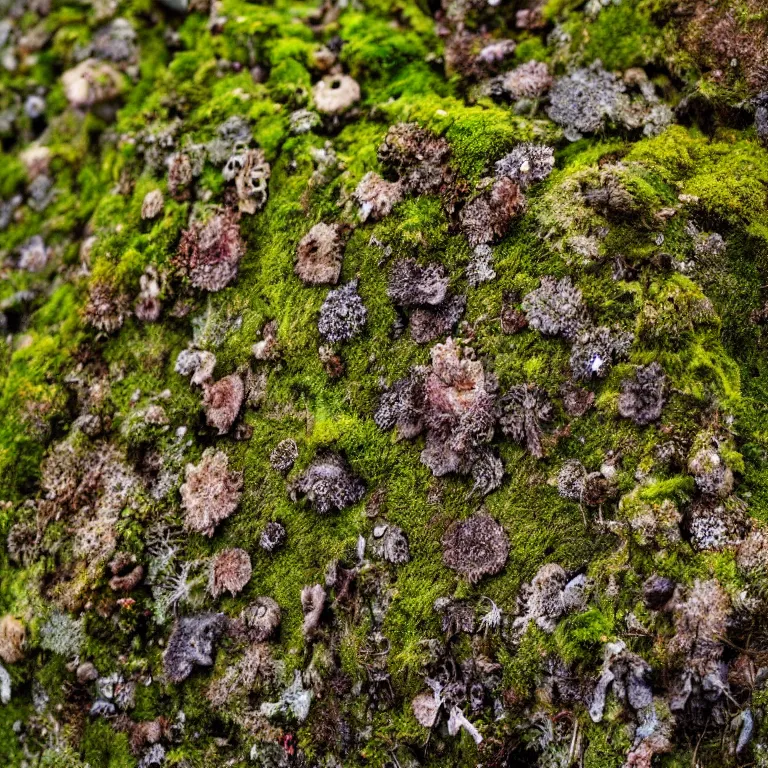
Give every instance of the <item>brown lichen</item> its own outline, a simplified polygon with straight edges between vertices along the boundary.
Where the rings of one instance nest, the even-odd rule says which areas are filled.
[[[238,202],[238,211],[251,215],[264,208],[268,198],[268,181],[271,175],[271,165],[267,162],[263,150],[247,150],[243,155],[241,167],[235,178],[235,186]]]
[[[0,659],[7,664],[14,664],[20,661],[24,658],[24,648],[26,637],[26,631],[23,623],[13,616],[9,614],[3,617],[0,621]]]
[[[390,127],[377,152],[379,161],[389,173],[397,175],[399,182],[405,191],[418,195],[440,193],[451,182],[453,177],[449,163],[452,149],[446,139],[435,135],[414,123],[400,123]]]
[[[334,115],[345,112],[361,99],[360,85],[349,75],[328,75],[314,85],[312,92],[313,98],[318,111],[325,114]]]
[[[209,574],[208,589],[213,598],[217,598],[226,591],[233,595],[239,594],[251,578],[252,570],[250,557],[245,550],[238,548],[224,549],[216,554],[211,563]]]
[[[403,199],[403,187],[400,181],[395,182],[385,181],[377,172],[370,171],[362,179],[357,186],[353,194],[353,198],[359,204],[359,216],[362,221],[379,221],[390,214],[394,206]]]
[[[88,58],[73,68],[64,72],[61,79],[65,95],[71,106],[78,108],[85,109],[117,97],[121,93],[123,84],[122,75],[110,65],[95,58]]]
[[[156,218],[162,213],[164,206],[164,198],[162,192],[158,189],[148,191],[143,200],[141,210],[141,218],[147,220]]]
[[[183,234],[174,262],[181,273],[188,277],[193,286],[211,292],[220,291],[236,279],[240,261],[245,252],[245,245],[241,237],[239,225],[235,214],[229,211],[214,214],[206,223],[194,222]]]
[[[245,389],[242,378],[237,374],[231,374],[210,385],[205,386],[204,391],[203,402],[208,426],[217,430],[219,435],[226,434],[231,428],[241,409],[245,395]]]
[[[326,600],[326,594],[324,588],[319,584],[312,586],[307,586],[302,589],[301,596],[301,603],[304,616],[304,620],[302,630],[305,638],[310,639],[314,637],[317,633],[324,608]]]
[[[457,521],[447,530],[442,540],[443,550],[443,561],[449,567],[467,578],[471,583],[475,583],[485,576],[495,574],[501,571],[506,563],[509,550],[508,540],[501,526],[487,513],[479,512],[464,521]]]
[[[318,514],[326,514],[336,511],[341,511],[361,500],[365,492],[365,486],[361,479],[354,475],[345,460],[337,454],[329,453],[314,460],[309,466],[290,487],[290,495],[295,501],[304,496]]]
[[[502,177],[494,181],[490,189],[480,194],[464,206],[459,215],[462,228],[471,246],[495,242],[507,233],[512,221],[523,213],[526,205],[526,201],[517,184],[507,177]]]
[[[185,472],[185,482],[180,489],[183,506],[185,510],[185,527],[211,537],[217,525],[232,514],[239,504],[243,479],[241,472],[228,470],[228,458],[225,453],[208,448],[197,465],[187,464]]]
[[[269,597],[263,596],[257,598],[244,609],[241,615],[246,634],[251,642],[264,642],[273,636],[281,622],[281,611],[277,602]]]
[[[342,229],[340,225],[320,222],[312,227],[299,243],[297,250],[296,260],[294,271],[305,284],[312,285],[328,284],[333,285],[337,283],[340,275],[344,245],[341,235]]]
[[[109,569],[112,574],[109,584],[110,588],[114,591],[129,592],[136,588],[141,582],[144,576],[144,570],[143,566],[135,563],[135,558],[124,552],[117,554],[109,564]]]
[[[130,312],[128,296],[121,292],[108,282],[101,280],[94,283],[89,290],[88,300],[84,310],[85,320],[96,329],[110,333],[117,331],[123,324]]]

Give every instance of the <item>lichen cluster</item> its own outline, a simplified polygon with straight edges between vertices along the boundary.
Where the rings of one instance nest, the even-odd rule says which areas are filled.
[[[0,764],[22,768],[128,768],[514,766],[617,768],[768,765],[768,13],[759,0],[0,0]]]

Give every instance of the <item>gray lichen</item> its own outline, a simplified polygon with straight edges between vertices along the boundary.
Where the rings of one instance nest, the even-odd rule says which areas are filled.
[[[318,329],[323,338],[332,343],[347,341],[360,333],[365,324],[367,316],[367,310],[357,291],[359,281],[353,280],[340,288],[329,292],[321,307]]]

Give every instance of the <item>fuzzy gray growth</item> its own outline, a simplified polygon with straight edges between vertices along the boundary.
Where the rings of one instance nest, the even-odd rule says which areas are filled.
[[[428,343],[451,332],[464,313],[466,306],[466,295],[448,296],[443,303],[435,307],[417,307],[411,315],[410,327],[411,337],[418,344]]]
[[[357,291],[358,281],[354,280],[337,289],[330,291],[321,307],[318,329],[323,338],[332,343],[346,341],[357,335],[366,323],[367,311]]]
[[[644,603],[650,610],[659,610],[670,600],[674,593],[676,585],[674,581],[668,578],[657,575],[651,575],[643,584],[643,590],[642,594]]]
[[[2,664],[0,664],[0,704],[4,705],[10,702],[12,694],[12,683],[10,675]]]
[[[539,287],[525,296],[522,303],[522,308],[531,327],[545,335],[552,336],[560,335],[567,339],[574,339],[581,330],[587,325],[588,319],[580,290],[572,284],[570,277],[565,277],[559,280],[552,277],[543,277]]]
[[[619,414],[626,418],[630,418],[639,425],[646,425],[660,418],[665,400],[666,377],[660,365],[655,362],[649,365],[639,367],[636,371],[634,378],[622,381],[622,391],[619,398],[618,407]]]
[[[554,150],[547,145],[530,143],[523,143],[514,148],[512,152],[495,163],[495,175],[507,177],[516,183],[523,189],[548,177],[555,165]]]
[[[314,461],[292,486],[290,490],[291,497],[294,501],[304,496],[316,512],[324,514],[342,510],[360,501],[365,493],[365,484],[353,474],[345,461],[337,454],[330,453]]]
[[[703,494],[716,497],[724,498],[730,494],[734,484],[734,478],[733,473],[726,463],[720,452],[716,441],[712,440],[695,449],[689,459],[688,470],[695,480],[697,486]]]
[[[569,74],[556,80],[550,91],[550,106],[547,111],[550,118],[563,127],[566,137],[572,141],[579,139],[585,133],[593,133],[599,130],[607,120],[614,120],[620,95],[624,93],[626,89],[623,83],[612,73],[605,71],[601,62],[596,61],[588,68],[576,69]]]
[[[54,612],[40,629],[40,642],[42,647],[65,657],[75,657],[80,651],[85,639],[85,634],[82,620],[76,620],[65,614],[58,612]]]
[[[281,622],[281,610],[277,602],[269,597],[264,596],[258,598],[243,610],[241,617],[246,635],[251,642],[258,643],[266,641],[274,634]]]
[[[260,537],[259,544],[261,548],[270,553],[280,548],[285,543],[287,535],[285,528],[280,522],[272,521],[266,525]]]
[[[633,334],[625,332],[615,332],[608,328],[603,326],[590,328],[578,334],[573,344],[570,359],[570,364],[573,375],[576,379],[583,380],[605,377],[615,361],[627,353],[633,341]]]
[[[576,501],[581,501],[583,495],[587,473],[581,462],[575,459],[569,459],[564,464],[559,472],[557,480],[557,486],[559,494],[564,498]]]
[[[412,369],[409,375],[397,381],[381,395],[379,406],[374,416],[374,421],[381,430],[389,430],[396,426],[398,436],[407,439],[411,439],[421,433],[424,427],[424,417],[425,397],[424,384],[427,373],[427,369],[421,367]]]
[[[401,528],[389,525],[374,527],[371,549],[374,555],[392,564],[401,565],[410,561],[410,551],[407,537]]]
[[[484,497],[501,486],[504,473],[504,468],[501,459],[497,457],[491,449],[487,447],[476,452],[476,455],[471,467],[471,473],[473,481],[472,493]]]
[[[758,137],[765,146],[768,146],[768,91],[762,91],[756,99],[755,125]]]
[[[533,385],[516,385],[511,388],[501,401],[502,414],[499,423],[503,433],[519,443],[523,444],[534,457],[541,458],[544,454],[541,442],[542,432],[541,424],[552,420],[554,413],[553,405],[547,393],[543,390]]]
[[[273,717],[279,714],[291,715],[301,724],[308,716],[312,698],[312,690],[304,688],[300,672],[296,669],[293,682],[282,692],[277,702],[262,702],[260,709],[261,714],[269,718]]]
[[[178,619],[171,634],[163,659],[164,671],[169,681],[173,683],[182,682],[191,674],[195,666],[209,667],[213,665],[214,646],[225,629],[226,621],[224,614],[209,613],[185,617]]]
[[[411,307],[423,305],[438,305],[445,299],[449,280],[442,265],[434,263],[422,266],[412,259],[406,258],[396,262],[391,271],[387,289],[388,296],[403,307]]]
[[[279,442],[275,447],[270,454],[270,464],[272,468],[282,473],[287,473],[293,466],[299,454],[297,445],[294,439],[289,438]]]
[[[513,69],[494,78],[491,83],[491,93],[495,96],[506,96],[513,100],[526,99],[537,99],[544,95],[553,83],[553,79],[549,72],[547,63],[530,60]]]

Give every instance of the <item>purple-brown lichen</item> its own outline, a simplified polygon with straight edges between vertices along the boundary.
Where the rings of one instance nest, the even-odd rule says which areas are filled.
[[[337,284],[340,275],[344,245],[341,235],[341,227],[337,224],[328,224],[321,222],[312,227],[299,243],[297,250],[296,260],[294,271],[305,284],[313,285],[326,284]]]
[[[240,261],[245,253],[245,249],[236,215],[227,211],[213,214],[205,223],[195,222],[183,233],[175,260],[176,265],[180,272],[188,277],[193,286],[211,292],[220,291],[236,279]]]
[[[220,551],[214,557],[210,565],[208,590],[214,599],[226,591],[234,595],[240,593],[251,578],[252,570],[251,559],[247,552],[240,548],[232,548]]]

